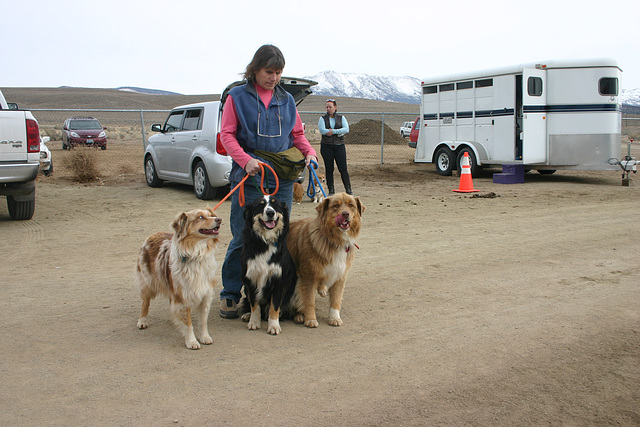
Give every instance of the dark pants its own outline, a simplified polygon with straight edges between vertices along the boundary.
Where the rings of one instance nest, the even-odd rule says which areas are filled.
[[[340,145],[321,143],[321,154],[323,158],[325,167],[327,186],[330,192],[334,192],[334,181],[333,177],[334,169],[334,160],[340,173],[343,184],[346,192],[351,192],[351,186],[347,166],[346,149],[344,144],[338,144]]]

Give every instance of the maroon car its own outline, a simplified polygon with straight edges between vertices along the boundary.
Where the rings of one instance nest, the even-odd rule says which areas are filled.
[[[98,120],[92,117],[72,117],[65,120],[62,133],[62,149],[70,149],[79,145],[99,147],[105,151],[107,144],[107,137],[105,131],[107,128],[102,126]]]
[[[409,147],[414,148],[416,148],[418,138],[420,129],[420,117],[418,117],[413,124],[410,134],[410,142],[408,143]]]

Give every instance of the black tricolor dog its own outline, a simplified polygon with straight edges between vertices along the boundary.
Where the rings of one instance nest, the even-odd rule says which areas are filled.
[[[282,331],[279,321],[282,314],[290,318],[292,314],[283,311],[291,311],[290,302],[294,292],[297,278],[294,263],[287,248],[286,239],[289,228],[289,214],[287,206],[272,196],[262,196],[244,208],[244,241],[242,253],[242,275],[245,297],[241,305],[242,319],[248,322],[248,329],[255,330],[260,328],[262,319],[268,320],[267,332],[275,336]]]

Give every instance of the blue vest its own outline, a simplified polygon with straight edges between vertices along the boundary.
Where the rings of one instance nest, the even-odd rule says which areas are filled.
[[[253,157],[271,165],[271,163],[253,154],[254,149],[272,152],[284,151],[294,146],[292,133],[297,117],[297,111],[293,97],[280,86],[276,86],[268,108],[266,108],[256,91],[252,83],[233,88],[229,93],[234,101],[238,122],[236,137],[242,148]],[[246,173],[234,160],[230,177],[231,182],[240,182]]]

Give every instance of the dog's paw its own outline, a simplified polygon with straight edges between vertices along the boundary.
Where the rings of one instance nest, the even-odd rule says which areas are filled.
[[[201,344],[206,345],[210,345],[214,342],[213,341],[210,335],[206,334],[206,335],[201,336],[199,341],[200,341]]]
[[[261,325],[261,322],[259,321],[254,321],[250,320],[248,323],[247,328],[250,330],[255,330],[260,329]]]
[[[328,321],[329,325],[334,326],[340,326],[344,323],[343,322],[339,317],[337,318],[330,318]]]
[[[281,333],[282,329],[278,320],[273,320],[269,319],[267,332],[272,335],[277,335]]]
[[[250,314],[251,315],[249,312],[247,313],[242,314],[241,319],[244,322],[248,322],[250,318]]]
[[[298,324],[302,324],[304,321],[304,315],[301,313],[296,313],[293,317],[294,322]]]
[[[328,320],[329,325],[334,326],[341,326],[343,323],[340,316],[340,311],[332,308],[330,308],[329,315],[329,322]]]
[[[319,325],[317,320],[315,319],[309,319],[311,320],[306,320],[304,323],[305,326],[311,328],[317,328]]]
[[[138,329],[144,329],[148,328],[148,323],[146,319],[147,318],[141,318],[137,321],[137,325]]]
[[[323,285],[322,285],[318,287],[317,291],[320,296],[325,297],[328,295],[328,289]]]
[[[197,350],[201,348],[200,343],[196,340],[192,340],[194,341],[185,341],[185,345],[188,349]]]

